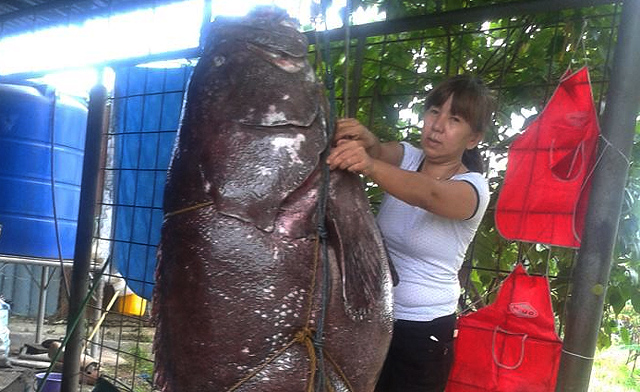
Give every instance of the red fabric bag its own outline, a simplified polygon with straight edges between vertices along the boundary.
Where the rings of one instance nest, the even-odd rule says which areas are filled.
[[[458,334],[454,344],[454,361],[445,392],[554,392],[562,346],[555,330],[548,280],[541,276],[529,276],[520,263],[503,283],[494,303],[475,312],[458,318]]]
[[[576,248],[580,245],[590,188],[590,175],[595,159],[599,130],[591,89],[588,71],[586,66],[575,73],[565,76],[542,112],[509,147],[507,168],[504,181],[496,207],[495,218],[496,227],[504,238]]]

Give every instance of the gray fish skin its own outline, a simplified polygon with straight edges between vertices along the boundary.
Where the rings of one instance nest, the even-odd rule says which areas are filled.
[[[392,282],[386,253],[359,177],[342,171],[332,171],[326,217],[329,253],[328,267],[330,284],[323,288],[321,263],[317,251],[316,211],[321,180],[319,158],[326,145],[326,99],[306,59],[308,43],[289,18],[280,11],[269,6],[241,19],[229,18],[214,21],[203,54],[190,81],[183,117],[168,175],[164,199],[165,219],[159,248],[153,309],[157,327],[154,343],[156,384],[163,391],[308,391],[313,373],[310,367],[315,354],[308,349],[308,339],[295,339],[317,326],[323,289],[328,296],[324,326],[324,363],[326,382],[336,391],[372,391],[385,358],[392,331]]]

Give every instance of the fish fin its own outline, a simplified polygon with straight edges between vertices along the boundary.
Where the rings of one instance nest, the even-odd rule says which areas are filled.
[[[329,199],[327,214],[329,237],[329,242],[335,251],[341,274],[342,292],[345,309],[348,315],[354,319],[364,319],[377,305],[385,288],[386,284],[390,279],[388,256],[378,229],[372,214],[369,209],[369,205],[358,177],[345,173],[340,173]]]

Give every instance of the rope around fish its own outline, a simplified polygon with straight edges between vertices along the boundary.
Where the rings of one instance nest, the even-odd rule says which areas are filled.
[[[183,213],[192,211],[214,205],[214,201],[210,201],[202,203],[180,209],[175,211],[169,212],[164,215],[164,218],[167,218],[178,215]]]
[[[249,381],[263,370],[271,363],[287,351],[292,346],[296,343],[300,343],[305,345],[307,349],[310,362],[309,379],[307,387],[307,392],[313,392],[315,383],[318,364],[318,355],[316,352],[316,346],[323,347],[314,342],[315,335],[317,330],[311,326],[312,311],[316,286],[317,272],[319,264],[320,248],[320,241],[321,237],[319,234],[315,241],[313,271],[311,278],[307,311],[305,326],[296,332],[291,340],[259,366],[240,380],[230,388],[226,392],[233,392]],[[322,347],[322,355],[326,356],[333,369],[339,376],[350,392],[354,390],[345,374],[330,354]],[[213,205],[214,201],[209,201],[174,211],[164,214],[166,218],[193,211]],[[334,392],[333,388],[328,382],[327,386],[330,392]]]
[[[305,326],[294,334],[294,337],[287,344],[277,351],[263,363],[231,387],[227,392],[231,392],[235,391],[262,371],[271,363],[283,354],[292,346],[296,343],[300,343],[305,345],[309,354],[310,366],[309,380],[307,384],[307,392],[312,392],[314,388],[318,362],[318,357],[314,340],[315,329],[310,326],[316,285],[317,272],[319,264],[320,244],[320,236],[316,237],[314,254],[313,271],[311,279],[306,319]],[[322,352],[328,359],[334,370],[342,380],[350,392],[354,390],[346,376],[340,367],[323,347]],[[331,385],[327,382],[327,386],[330,392],[335,391]]]

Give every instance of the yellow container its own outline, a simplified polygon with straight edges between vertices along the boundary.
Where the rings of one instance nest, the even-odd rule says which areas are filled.
[[[126,315],[137,316],[143,316],[146,310],[147,300],[140,297],[135,294],[130,294],[123,296],[119,297],[117,303],[117,310],[121,313]]]

